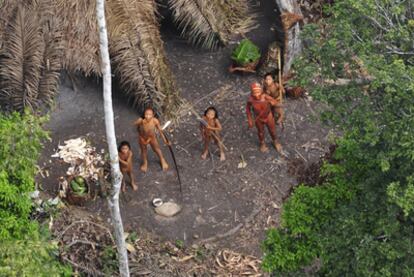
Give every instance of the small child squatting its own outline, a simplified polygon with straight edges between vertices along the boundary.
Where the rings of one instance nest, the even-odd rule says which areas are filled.
[[[213,139],[218,146],[220,151],[220,162],[225,160],[224,148],[220,140],[219,132],[223,129],[221,125],[218,118],[218,114],[217,110],[213,107],[208,107],[204,113],[203,119],[207,124],[207,126],[200,124],[201,132],[204,144],[204,148],[201,157],[203,160],[207,158],[208,152],[208,148],[211,140]]]
[[[135,183],[134,178],[134,176],[132,172],[132,156],[133,156],[129,142],[125,141],[122,141],[119,146],[118,149],[119,161],[120,169],[122,173],[123,177],[122,178],[122,192],[126,192],[125,175],[128,175],[130,179],[130,183],[134,191],[135,191],[139,188],[138,187]]]
[[[159,158],[161,166],[163,170],[167,170],[169,167],[161,151],[160,146],[157,139],[155,133],[157,129],[166,145],[170,144],[164,135],[161,128],[160,123],[158,119],[154,117],[154,112],[152,108],[146,108],[144,112],[144,116],[135,121],[134,124],[137,128],[138,134],[139,134],[138,141],[140,147],[142,163],[140,169],[144,172],[148,170],[147,147],[148,143]]]

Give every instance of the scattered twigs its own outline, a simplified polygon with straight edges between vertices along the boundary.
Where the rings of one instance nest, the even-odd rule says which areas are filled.
[[[231,86],[230,85],[226,85],[216,89],[200,98],[192,104],[192,106],[196,106],[199,103],[215,94],[217,94],[224,90],[227,90],[231,88]]]
[[[261,266],[260,268],[261,260],[253,256],[240,254],[230,250],[225,249],[218,252],[215,261],[217,270],[220,271],[224,270],[226,272],[231,272],[231,276],[243,276],[258,277],[263,275],[260,271]],[[218,274],[216,274],[222,276],[224,275]]]
[[[106,227],[102,225],[91,221],[83,220],[79,220],[71,223],[65,230],[58,234],[57,239],[58,240],[60,240],[63,236],[69,229],[73,227],[77,224],[83,224],[81,223],[91,224],[101,228],[102,229],[106,231],[111,239],[112,242],[115,243],[112,235],[109,229]]]
[[[294,149],[297,154],[306,162],[307,162],[307,159],[303,157],[303,156],[296,148]]]
[[[83,271],[93,276],[107,276],[102,272],[101,272],[96,269],[90,269],[84,266],[78,264],[72,261],[66,257],[62,257],[62,259],[70,264],[74,267]]]
[[[188,156],[192,156],[191,155],[188,150],[184,148],[184,147],[177,144],[176,147],[178,149],[180,149],[176,152],[178,153],[182,151],[184,151]]]

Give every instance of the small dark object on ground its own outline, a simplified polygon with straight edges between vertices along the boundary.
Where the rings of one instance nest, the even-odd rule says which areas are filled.
[[[286,96],[295,99],[297,99],[305,96],[305,89],[304,89],[301,87],[289,87],[287,88],[286,89]]]

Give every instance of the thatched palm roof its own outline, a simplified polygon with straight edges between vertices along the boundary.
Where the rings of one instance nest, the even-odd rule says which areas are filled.
[[[99,44],[95,13],[95,0],[0,0],[0,106],[19,111],[28,108],[35,110],[45,103],[51,103],[58,88],[58,81],[61,68],[71,72],[80,72],[85,75],[100,75]],[[119,79],[123,90],[129,97],[134,107],[153,106],[158,112],[173,111],[179,102],[178,92],[173,75],[167,62],[159,30],[157,6],[154,0],[107,0],[106,9],[108,25],[110,55],[114,74]],[[247,18],[247,0],[214,0],[210,1],[198,0],[167,0],[175,19],[184,36],[188,37],[192,42],[210,49],[226,43],[232,33],[244,30],[253,24]]]

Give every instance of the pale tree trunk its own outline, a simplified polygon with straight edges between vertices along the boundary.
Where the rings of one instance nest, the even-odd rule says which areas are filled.
[[[299,38],[300,32],[300,28],[299,23],[295,23],[292,27],[287,30],[285,34],[285,46],[284,61],[283,74],[287,75],[292,65],[293,59],[300,54],[302,47],[302,43],[300,37]],[[302,16],[301,10],[296,0],[275,0],[278,6],[281,14],[285,13],[289,13],[298,15]]]
[[[122,176],[119,165],[118,155],[114,123],[114,117],[112,105],[111,76],[111,71],[108,44],[108,40],[105,16],[104,0],[97,0],[96,4],[96,8],[99,31],[101,62],[101,68],[103,79],[104,112],[105,116],[106,137],[107,139],[111,166],[112,186],[111,194],[108,198],[108,202],[111,215],[117,248],[119,263],[120,276],[124,277],[129,275],[128,259],[124,235],[124,231],[119,206],[119,195],[121,186]]]

